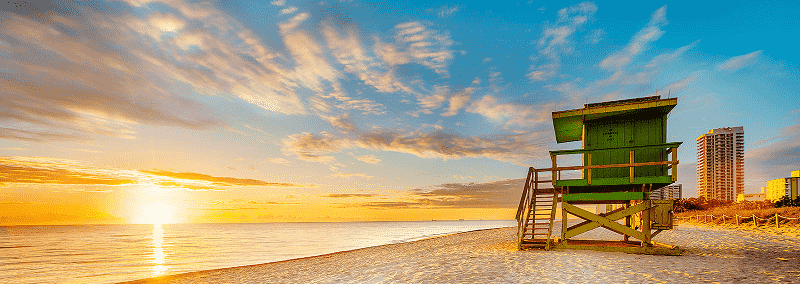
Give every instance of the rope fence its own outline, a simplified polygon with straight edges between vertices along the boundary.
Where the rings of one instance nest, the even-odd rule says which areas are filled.
[[[763,218],[759,217],[754,214],[750,216],[739,216],[741,215],[730,216],[723,214],[722,216],[710,214],[701,214],[689,216],[681,217],[675,217],[680,221],[684,221],[688,219],[688,221],[703,222],[714,222],[715,218],[717,220],[722,219],[722,223],[725,224],[729,223],[738,225],[746,220],[752,220],[755,225],[758,226],[761,224],[758,222],[769,222],[770,220],[774,220],[774,224],[778,229],[780,226],[780,220],[782,219],[787,221],[792,220],[796,220],[800,219],[800,218],[794,218],[782,216],[776,213],[771,217],[767,218]]]

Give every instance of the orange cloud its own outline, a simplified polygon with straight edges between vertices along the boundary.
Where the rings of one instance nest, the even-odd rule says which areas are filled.
[[[524,179],[511,179],[485,183],[450,183],[438,185],[427,189],[414,189],[405,200],[389,201],[367,202],[352,204],[352,206],[382,209],[411,208],[516,208],[519,201],[519,195],[524,185]]]
[[[259,186],[282,187],[296,187],[301,185],[299,185],[288,183],[278,183],[270,182],[254,179],[246,179],[227,177],[217,177],[199,173],[185,172],[175,172],[156,170],[139,170],[140,172],[152,175],[192,181],[206,181],[218,186]]]
[[[16,165],[0,164],[0,184],[3,183],[26,183],[49,184],[104,185],[120,185],[137,183],[134,180],[99,174],[92,174],[62,169],[52,168],[40,168],[22,165]],[[0,159],[0,163],[5,162],[9,160]]]
[[[330,194],[322,196],[322,197],[335,198],[342,198],[361,197],[371,197],[378,196],[375,194],[357,194],[351,193],[349,194]]]

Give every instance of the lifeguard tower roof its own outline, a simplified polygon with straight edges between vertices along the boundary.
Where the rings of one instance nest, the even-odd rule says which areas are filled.
[[[647,97],[587,104],[585,104],[584,108],[554,112],[552,114],[556,139],[558,143],[577,141],[583,140],[584,128],[585,121],[598,120],[613,117],[624,117],[626,116],[641,117],[663,116],[670,112],[677,104],[677,98],[665,99],[661,99],[659,95]]]

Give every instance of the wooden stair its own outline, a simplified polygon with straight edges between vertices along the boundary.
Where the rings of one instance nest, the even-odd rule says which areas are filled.
[[[549,250],[552,243],[551,239],[558,200],[558,194],[555,188],[539,188],[539,183],[551,183],[551,180],[543,181],[538,180],[538,172],[530,168],[523,193],[517,213],[518,227],[518,249],[539,248]]]

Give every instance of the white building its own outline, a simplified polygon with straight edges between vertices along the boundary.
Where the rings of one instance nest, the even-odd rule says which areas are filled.
[[[699,198],[735,201],[738,195],[744,193],[744,138],[743,127],[729,127],[710,130],[707,134],[703,134],[696,139],[697,145],[697,186]]]

